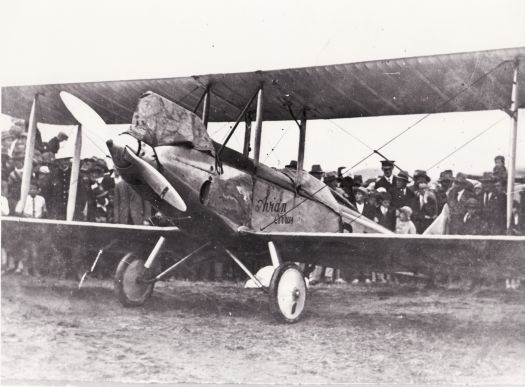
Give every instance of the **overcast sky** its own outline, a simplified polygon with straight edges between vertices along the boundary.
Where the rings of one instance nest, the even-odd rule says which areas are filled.
[[[0,1],[0,32],[2,52],[0,84],[5,85],[167,77],[220,72],[249,71],[478,50],[525,46],[525,1],[519,1],[283,1],[52,1]],[[495,124],[488,132],[434,168],[430,173],[435,177],[440,170],[448,168],[478,173],[491,168],[494,154],[507,154],[510,120],[501,112],[435,114],[384,149],[384,153],[410,171],[428,168],[483,130]],[[306,167],[318,162],[326,169],[334,169],[341,165],[352,166],[370,151],[346,133],[350,133],[372,148],[378,147],[417,120],[418,115],[309,122],[306,151]],[[296,157],[298,132],[292,123],[264,123],[262,158],[271,166],[282,166]],[[228,123],[210,126],[212,136],[220,141],[227,132]],[[525,165],[525,135],[521,134],[518,146],[518,164]],[[378,158],[371,158],[355,168],[373,168],[379,165]],[[243,133],[240,129],[230,144],[239,150]],[[84,140],[87,152],[97,151],[92,139]],[[525,132],[525,123],[522,111],[519,132]],[[55,130],[47,127],[48,136]]]

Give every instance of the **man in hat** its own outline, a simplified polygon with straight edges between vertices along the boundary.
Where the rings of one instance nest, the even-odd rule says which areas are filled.
[[[438,207],[438,213],[442,213],[441,212],[444,206],[447,202],[447,194],[451,187],[454,180],[453,174],[452,170],[443,170],[440,174],[438,181],[438,186],[436,190],[436,195]]]
[[[319,180],[323,180],[322,179],[324,175],[324,172],[319,164],[313,164],[309,173],[314,177]]]
[[[355,183],[352,177],[348,176],[344,176],[346,177],[343,177],[340,183],[340,188],[342,189],[344,197],[353,204],[355,205],[356,202],[355,199],[354,191]]]
[[[418,185],[418,190],[412,202],[411,208],[413,212],[413,223],[415,224],[418,234],[422,234],[434,220],[437,216],[437,201],[433,192],[430,191],[427,183],[420,182]]]
[[[55,137],[51,138],[48,142],[44,144],[44,151],[49,152],[55,154],[59,151],[60,147],[60,143],[68,140],[68,136],[63,132],[59,132]]]
[[[469,198],[466,202],[465,206],[466,212],[463,216],[459,224],[458,234],[463,235],[480,235],[485,234],[486,227],[484,222],[478,213],[479,203],[475,198]]]
[[[388,192],[380,192],[381,204],[376,211],[376,215],[374,220],[376,220],[378,224],[392,231],[395,231],[396,213],[396,209],[390,205],[392,200],[392,195]]]
[[[447,202],[449,209],[450,219],[449,226],[449,234],[457,234],[459,231],[460,224],[466,212],[466,203],[470,198],[474,198],[473,185],[467,181],[465,174],[458,172],[454,181],[451,189],[449,189],[447,196]]]
[[[375,189],[377,190],[382,187],[393,196],[395,195],[395,191],[397,186],[397,177],[393,175],[393,170],[395,161],[391,160],[382,160],[381,163],[382,167],[383,175],[376,180],[375,185]]]
[[[410,178],[406,171],[400,171],[397,176],[396,188],[392,197],[392,206],[397,209],[402,207],[411,205],[415,195],[414,192],[407,187]]]

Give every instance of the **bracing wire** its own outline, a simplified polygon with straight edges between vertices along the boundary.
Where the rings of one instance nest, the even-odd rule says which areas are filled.
[[[342,172],[342,176],[344,176],[357,166],[368,159],[378,151],[382,149],[403,135],[429,117],[432,113],[427,113],[405,129],[380,146],[377,150],[374,150],[355,164]],[[483,74],[474,81],[466,86],[439,105],[438,104],[438,109],[444,106],[479,82],[495,71],[509,61],[503,61],[487,72]],[[283,217],[304,203],[307,199],[303,200],[284,213],[279,215],[278,217],[260,229],[261,232],[274,223],[277,220]],[[311,196],[314,196],[328,186],[324,185],[313,193]],[[278,83],[274,83],[274,85],[283,91],[281,87]]]

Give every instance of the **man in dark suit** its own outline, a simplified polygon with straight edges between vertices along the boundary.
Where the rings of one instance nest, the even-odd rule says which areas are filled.
[[[413,212],[412,219],[416,227],[418,234],[422,234],[434,220],[438,214],[437,201],[435,195],[429,189],[427,183],[419,183],[418,190],[412,202],[412,206],[411,207]]]
[[[456,234],[460,231],[458,228],[466,212],[466,203],[469,199],[474,198],[473,186],[468,181],[463,173],[458,172],[455,179],[452,187],[447,194],[447,202],[450,213],[450,221],[449,234]]]
[[[497,211],[498,204],[497,197],[494,191],[494,177],[491,172],[485,172],[481,178],[482,188],[482,192],[477,198],[480,208],[479,215],[486,224],[488,233],[492,234],[496,234],[497,227],[495,223],[498,216]]]
[[[400,171],[397,176],[397,185],[392,198],[392,206],[397,209],[398,209],[404,206],[411,206],[413,200],[415,196],[414,192],[407,187],[409,180],[409,174],[405,171]]]
[[[382,160],[381,163],[382,164],[383,176],[377,179],[375,183],[375,189],[377,190],[382,187],[393,196],[395,192],[397,185],[397,177],[393,175],[393,169],[395,161],[391,160]]]
[[[507,215],[506,217],[507,196],[505,191],[504,184],[501,180],[497,180],[494,184],[495,198],[496,203],[495,208],[495,216],[494,223],[495,229],[493,232],[494,235],[504,235],[506,232],[506,223]]]
[[[443,170],[440,174],[438,181],[439,184],[436,190],[436,195],[438,206],[438,213],[442,213],[441,212],[444,206],[447,202],[447,192],[451,189],[454,179],[452,170]]]
[[[463,235],[481,235],[486,233],[486,228],[485,223],[482,218],[478,214],[478,202],[475,198],[471,198],[466,201],[465,208],[466,206],[466,212],[463,216],[459,223],[458,234]]]

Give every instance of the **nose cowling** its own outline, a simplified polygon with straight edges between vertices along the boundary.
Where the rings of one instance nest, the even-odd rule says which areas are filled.
[[[183,199],[172,185],[162,173],[144,159],[150,158],[149,151],[151,147],[145,145],[130,135],[121,135],[115,141],[109,140],[106,143],[111,154],[115,165],[125,180],[134,184],[139,184],[142,182],[148,185],[161,199],[180,211],[185,212],[187,207]]]
[[[139,150],[140,146],[140,141],[128,134],[121,134],[115,140],[109,139],[106,143],[112,157],[114,163],[116,167],[121,168],[125,168],[130,167],[131,163],[126,157],[126,150],[127,148],[136,154]]]

